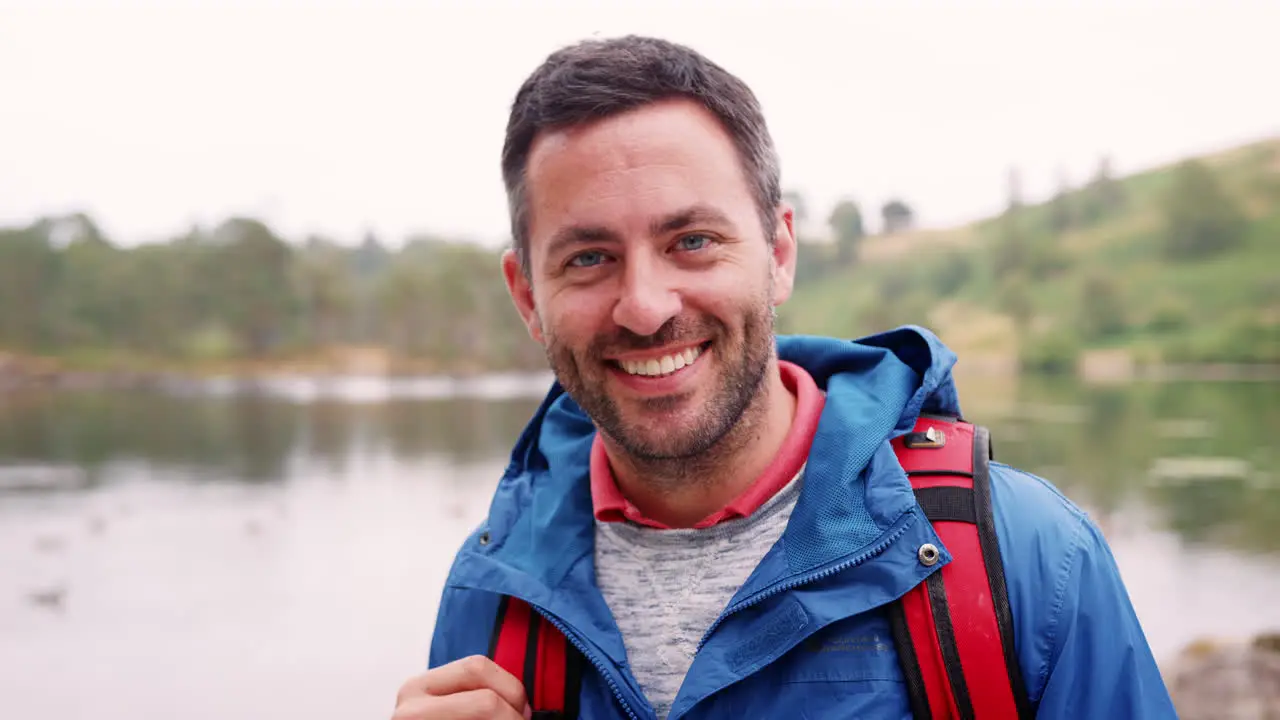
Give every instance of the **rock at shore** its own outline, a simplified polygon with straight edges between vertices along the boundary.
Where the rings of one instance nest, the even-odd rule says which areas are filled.
[[[1182,720],[1246,720],[1280,718],[1280,632],[1260,635],[1250,642],[1223,642],[1203,640],[1191,644],[1178,656],[1167,673],[1166,681]]]

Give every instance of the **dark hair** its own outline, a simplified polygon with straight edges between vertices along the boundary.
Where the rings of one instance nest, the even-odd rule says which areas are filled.
[[[525,175],[529,151],[539,131],[564,128],[619,114],[654,102],[682,96],[696,101],[716,115],[734,142],[747,178],[751,182],[767,241],[773,242],[775,210],[781,200],[779,160],[757,99],[746,83],[689,47],[659,39],[632,35],[613,39],[583,41],[552,53],[522,84],[512,104],[502,155],[502,172],[507,194],[515,249],[526,276],[530,272],[528,254],[529,243]]]

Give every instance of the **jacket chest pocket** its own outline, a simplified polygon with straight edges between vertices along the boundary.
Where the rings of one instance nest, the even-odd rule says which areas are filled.
[[[806,639],[775,664],[780,684],[785,685],[786,694],[795,699],[794,714],[804,718],[845,718],[899,720],[911,717],[907,688],[887,620],[876,613],[847,619],[830,625]]]
[[[706,699],[688,716],[689,720],[708,718],[785,718],[789,720],[910,720],[911,714],[907,688],[887,621],[875,613],[836,622],[809,636],[765,667],[727,689]]]

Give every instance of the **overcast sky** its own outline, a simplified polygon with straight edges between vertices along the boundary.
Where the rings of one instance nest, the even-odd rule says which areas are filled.
[[[0,0],[0,224],[25,222],[40,214],[85,208],[120,242],[152,240],[236,213],[256,213],[293,239],[317,231],[350,243],[369,227],[394,244],[416,230],[502,242],[507,225],[498,161],[508,106],[519,83],[549,51],[585,36],[651,33],[691,44],[745,79],[760,96],[782,156],[785,186],[803,191],[822,216],[840,195],[850,194],[870,208],[901,194],[928,225],[946,225],[984,215],[1002,204],[1007,167],[1020,166],[1030,196],[1047,193],[1059,166],[1076,182],[1086,177],[1102,152],[1123,172],[1280,132],[1280,2],[1273,0],[852,1],[843,3],[437,2],[246,1],[241,2]]]

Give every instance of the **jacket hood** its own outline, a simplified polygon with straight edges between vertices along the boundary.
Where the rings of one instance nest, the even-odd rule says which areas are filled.
[[[779,335],[776,340],[779,357],[805,368],[827,396],[811,448],[801,493],[783,539],[789,539],[785,562],[791,572],[801,572],[869,545],[916,503],[910,485],[887,441],[911,430],[920,412],[961,415],[951,371],[957,357],[930,331],[914,326],[905,327],[853,341],[805,335]],[[589,478],[589,451],[597,430],[587,415],[556,382],[516,442],[506,470],[494,494],[487,519],[475,536],[484,538],[484,554],[548,587],[556,587],[593,548],[593,517]]]
[[[960,417],[959,400],[952,376],[956,355],[929,330],[909,325],[894,330],[853,340],[806,335],[778,335],[775,340],[779,358],[804,368],[824,392],[854,392],[867,401],[895,399],[892,406],[882,404],[874,409],[876,413],[897,413],[890,438],[909,432],[919,415],[924,412]],[[519,437],[510,456],[507,475],[548,469],[552,458],[564,459],[566,452],[576,452],[580,442],[590,443],[596,430],[591,421],[558,382],[554,382],[538,409]]]
[[[915,562],[915,548],[925,541],[942,545],[919,509],[912,488],[888,441],[911,430],[920,412],[958,415],[960,411],[950,371],[957,359],[931,332],[911,326],[853,341],[787,334],[776,338],[779,357],[805,368],[827,396],[806,464],[799,496],[783,535],[734,598],[743,598],[800,578],[820,575],[829,569],[872,560],[879,582],[864,587],[858,601],[869,605],[892,600],[921,580],[929,569]],[[548,610],[584,633],[591,633],[601,651],[620,663],[626,655],[610,614],[594,584],[594,519],[589,477],[589,457],[596,430],[592,421],[555,382],[517,441],[486,518],[458,552],[451,575],[451,585],[516,596]],[[941,563],[949,562],[950,554],[942,547]]]

